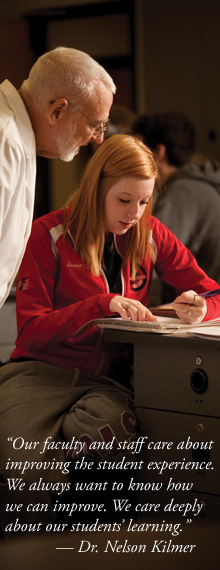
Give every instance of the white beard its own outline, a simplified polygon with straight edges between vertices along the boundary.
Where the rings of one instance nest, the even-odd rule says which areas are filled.
[[[63,161],[68,162],[72,161],[75,156],[79,153],[80,147],[75,147],[75,149],[71,151],[64,152],[59,155],[59,158]]]
[[[74,140],[76,129],[76,125],[74,124],[75,125],[70,125],[66,130],[65,132],[61,132],[57,135],[56,140],[58,148],[59,156],[59,158],[63,161],[68,162],[72,161],[74,157],[78,154],[80,148]]]

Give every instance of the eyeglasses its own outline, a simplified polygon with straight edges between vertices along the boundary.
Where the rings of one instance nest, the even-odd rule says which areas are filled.
[[[93,136],[97,137],[104,133],[106,131],[107,127],[107,123],[103,123],[103,126],[101,127],[94,122],[85,114],[75,105],[68,100],[67,100],[69,104],[70,105],[72,106],[82,115],[92,124],[94,129],[94,133]],[[52,104],[56,101],[55,100],[53,100],[49,102]]]
[[[76,106],[74,104],[75,109],[82,115],[93,125],[94,129],[94,136],[96,137],[102,134],[106,131],[107,127],[107,123],[103,123],[103,126],[101,127],[99,126],[94,122],[86,115]]]

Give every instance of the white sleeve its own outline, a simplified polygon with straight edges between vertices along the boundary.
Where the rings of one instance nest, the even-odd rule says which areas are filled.
[[[16,276],[25,248],[24,242],[29,214],[26,202],[25,180],[26,160],[25,156],[18,144],[10,141],[3,135],[0,138],[0,307],[1,307],[9,293],[11,287]]]

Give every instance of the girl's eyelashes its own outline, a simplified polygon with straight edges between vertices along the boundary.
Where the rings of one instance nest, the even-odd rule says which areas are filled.
[[[119,198],[119,201],[122,203],[126,204],[130,202],[129,200],[126,200]],[[143,205],[147,205],[150,203],[147,201],[141,201],[140,204]]]

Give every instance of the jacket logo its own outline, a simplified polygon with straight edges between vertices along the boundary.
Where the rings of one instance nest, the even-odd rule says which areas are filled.
[[[132,280],[130,281],[131,289],[135,291],[137,291],[141,289],[145,286],[147,277],[146,278],[146,273],[144,268],[141,266],[140,266],[136,274],[135,280],[133,282]]]
[[[18,283],[17,289],[19,290],[17,291],[20,291],[28,289],[30,281],[30,279],[22,278]]]

